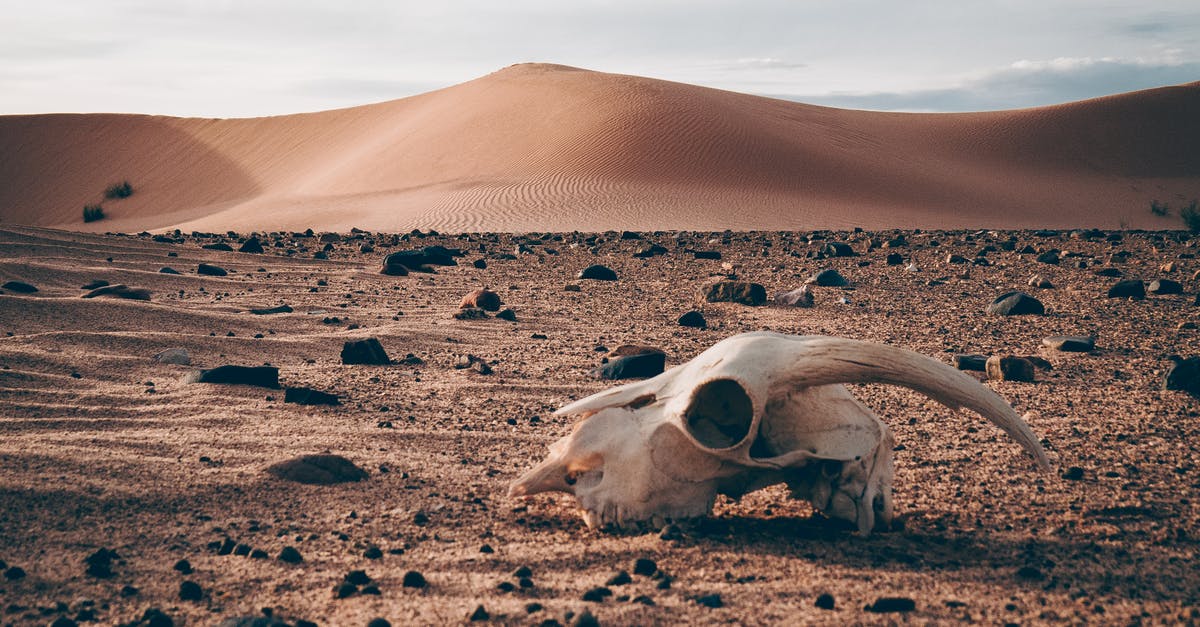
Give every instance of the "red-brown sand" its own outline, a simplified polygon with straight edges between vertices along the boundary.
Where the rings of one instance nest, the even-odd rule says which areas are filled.
[[[115,114],[0,116],[0,221],[102,231],[178,228],[220,231],[269,229],[497,231],[641,229],[964,228],[1084,227],[1178,228],[1178,216],[1156,217],[1148,208],[1155,199],[1177,207],[1200,195],[1200,82],[1042,108],[970,114],[909,114],[840,110],[645,78],[538,64],[522,64],[446,89],[390,102],[326,112],[251,119],[195,119]],[[83,225],[82,205],[99,201],[106,186],[124,179],[134,184],[133,197],[105,203],[106,220]]]

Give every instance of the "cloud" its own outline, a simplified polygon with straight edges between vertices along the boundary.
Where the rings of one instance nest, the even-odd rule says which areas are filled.
[[[1174,51],[1159,59],[1077,58],[1068,57],[1045,60],[1021,60],[1004,67],[973,75],[950,87],[887,92],[837,93],[806,95],[773,95],[781,98],[838,107],[894,111],[973,111],[1024,108],[1087,99],[1111,94],[1196,81],[1200,76],[1200,61],[1182,61]]]
[[[755,70],[798,69],[807,67],[807,64],[788,61],[780,58],[772,57],[748,57],[746,58],[740,58],[728,63],[722,65],[722,69],[733,70]]]

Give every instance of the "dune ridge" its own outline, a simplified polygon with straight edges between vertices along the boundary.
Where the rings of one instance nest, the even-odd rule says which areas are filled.
[[[482,231],[879,228],[1179,228],[1178,216],[1157,217],[1147,209],[1152,198],[1177,206],[1200,196],[1200,82],[1033,109],[967,114],[912,114],[841,110],[658,80],[542,64],[521,64],[445,89],[394,101],[326,112],[246,119],[204,119],[118,114],[0,115],[0,222],[86,230],[228,230],[319,229]],[[105,203],[107,219],[85,225],[80,219],[83,204],[99,201],[106,185],[125,178],[135,185],[133,197]]]

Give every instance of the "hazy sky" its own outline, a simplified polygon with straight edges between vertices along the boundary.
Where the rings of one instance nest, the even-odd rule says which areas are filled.
[[[465,81],[517,62],[540,61],[665,79],[809,102],[859,108],[942,111],[998,109],[1047,104],[1200,79],[1200,1],[1139,1],[1069,0],[947,1],[763,0],[436,0],[421,2],[370,0],[311,1],[203,0],[0,0],[0,113],[110,111],[218,117],[237,117],[319,110],[398,98]]]

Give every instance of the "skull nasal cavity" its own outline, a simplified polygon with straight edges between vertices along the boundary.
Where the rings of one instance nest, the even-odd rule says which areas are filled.
[[[692,401],[685,414],[686,427],[691,435],[703,446],[714,449],[722,449],[731,447],[743,441],[749,434],[753,418],[753,406],[749,397],[740,384],[730,379],[717,379],[701,385],[695,392]]]

